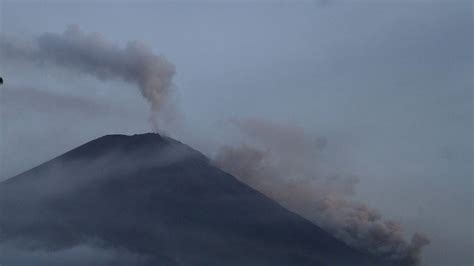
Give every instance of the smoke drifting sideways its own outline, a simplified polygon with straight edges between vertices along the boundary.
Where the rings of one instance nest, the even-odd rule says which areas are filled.
[[[161,111],[172,86],[172,79],[175,73],[175,67],[163,56],[154,54],[150,48],[144,44],[137,41],[129,42],[124,49],[107,40],[100,33],[85,33],[76,25],[70,25],[62,34],[50,33],[45,33],[31,40],[26,41],[7,36],[0,37],[0,56],[4,59],[40,63],[51,63],[81,73],[91,74],[100,80],[121,79],[131,84],[137,85],[142,96],[149,102],[151,110],[150,121],[155,131],[158,131],[158,122],[162,119],[172,119],[173,114],[168,117],[161,117],[165,113]]]
[[[350,201],[349,196],[353,195],[358,179],[349,173],[343,172],[344,166],[333,164],[334,160],[326,160],[321,154],[328,151],[327,142],[324,138],[312,139],[301,128],[274,124],[266,121],[232,119],[231,123],[239,128],[245,140],[241,146],[225,146],[219,149],[214,159],[215,164],[276,201],[319,225],[353,247],[379,255],[395,261],[397,265],[418,265],[422,247],[428,244],[429,240],[421,234],[415,233],[409,243],[405,240],[401,226],[391,221],[384,221],[378,212],[360,203]],[[5,59],[55,65],[80,73],[89,74],[101,80],[120,79],[137,86],[143,96],[150,104],[152,125],[158,132],[158,122],[167,119],[162,106],[169,106],[172,79],[175,73],[175,67],[162,56],[154,54],[149,47],[138,42],[131,42],[122,48],[108,41],[99,33],[85,33],[76,26],[69,26],[63,34],[46,33],[29,41],[20,40],[4,35],[0,40],[0,55]],[[170,118],[175,117],[172,112]]]
[[[214,163],[231,174],[270,197],[274,199],[287,208],[314,222],[350,246],[385,258],[397,265],[420,265],[422,247],[429,244],[429,239],[421,233],[415,233],[409,242],[405,240],[404,232],[399,224],[393,221],[383,220],[379,212],[361,203],[351,201],[349,197],[355,193],[355,186],[358,182],[358,178],[343,171],[344,167],[325,158],[325,154],[331,153],[330,146],[324,138],[310,138],[302,128],[276,124],[268,121],[254,120],[241,120],[233,119],[229,122],[238,128],[244,138],[245,142],[239,146],[224,146],[216,154]]]

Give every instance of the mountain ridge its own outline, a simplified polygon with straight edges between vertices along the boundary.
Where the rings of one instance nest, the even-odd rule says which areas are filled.
[[[213,166],[208,158],[201,153],[171,138],[152,133],[128,136],[124,135],[108,135],[98,138],[65,153],[24,173],[0,182],[0,205],[2,212],[8,214],[0,216],[0,243],[19,240],[34,242],[36,246],[32,250],[59,250],[76,246],[96,238],[102,246],[122,249],[145,258],[143,265],[238,265],[382,265],[380,260],[362,252],[352,249],[309,221],[288,210],[259,192],[244,184],[229,174]],[[14,257],[11,265],[16,265]]]

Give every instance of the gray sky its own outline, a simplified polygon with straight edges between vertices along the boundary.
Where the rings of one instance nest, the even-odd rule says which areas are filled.
[[[433,240],[424,252],[425,265],[472,265],[473,203],[472,140],[472,75],[473,71],[472,52],[472,3],[468,1],[277,1],[226,1],[220,4],[214,1],[120,2],[103,1],[25,2],[0,0],[0,18],[1,32],[27,38],[47,32],[62,33],[69,24],[78,24],[85,32],[99,32],[116,44],[123,45],[132,40],[140,40],[152,47],[155,53],[165,55],[176,67],[174,98],[185,121],[183,126],[172,135],[206,152],[213,152],[211,143],[232,141],[232,133],[222,127],[222,121],[231,118],[255,118],[299,125],[316,136],[326,136],[329,145],[336,143],[349,169],[360,177],[356,198],[381,211],[385,216],[401,221],[408,231],[423,231]],[[132,134],[150,131],[147,106],[135,87],[120,81],[99,81],[92,77],[49,66],[43,67],[18,63],[5,64],[0,62],[0,72],[6,81],[0,92],[0,180],[28,169],[87,141],[105,134],[116,133]]]

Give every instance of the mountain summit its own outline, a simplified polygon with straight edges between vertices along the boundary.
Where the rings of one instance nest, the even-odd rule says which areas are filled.
[[[376,258],[352,249],[315,225],[286,209],[257,191],[242,183],[234,177],[213,166],[204,155],[173,139],[155,134],[143,134],[133,136],[115,135],[104,136],[83,145],[24,173],[0,183],[0,264],[5,265],[194,265],[211,266],[240,265],[250,266],[307,265],[383,265]]]

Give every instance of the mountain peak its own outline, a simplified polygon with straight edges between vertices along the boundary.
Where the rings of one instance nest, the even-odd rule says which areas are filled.
[[[162,145],[165,141],[163,137],[156,133],[145,133],[143,134],[127,135],[117,134],[105,135],[85,144],[78,147],[69,152],[70,156],[80,156],[84,153],[88,156],[102,155],[104,152],[108,152],[112,149],[120,150],[119,149],[126,151],[129,150],[135,150],[143,148],[143,146],[155,146]]]
[[[214,167],[204,155],[177,141],[157,134],[149,133],[129,136],[123,135],[108,135],[89,142],[31,170],[0,184],[0,228],[2,232],[0,247],[6,243],[23,243],[7,249],[23,250],[22,256],[10,257],[0,254],[0,260],[7,265],[58,265],[76,265],[82,258],[70,256],[58,263],[53,256],[44,256],[44,262],[34,261],[25,254],[56,251],[61,252],[85,245],[92,248],[122,251],[140,258],[141,265],[263,265],[384,265],[377,259],[352,249],[315,225],[282,207],[262,194],[242,183],[234,177]],[[89,259],[93,265],[131,265],[130,260],[100,262],[95,256]]]

